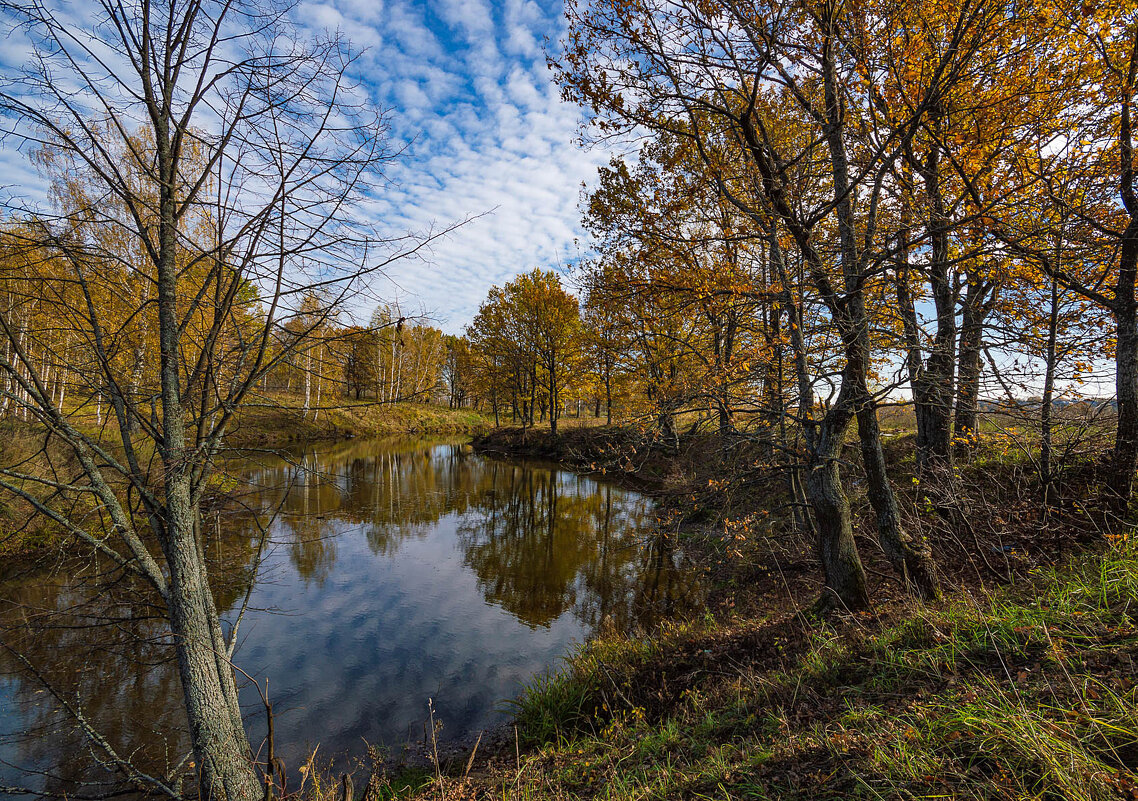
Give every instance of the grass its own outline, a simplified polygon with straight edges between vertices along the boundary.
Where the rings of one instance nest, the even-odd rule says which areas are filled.
[[[492,425],[492,421],[473,409],[450,409],[444,406],[413,402],[378,404],[372,401],[357,401],[337,399],[335,405],[315,411],[303,412],[302,399],[288,394],[259,399],[242,408],[227,433],[226,443],[231,447],[276,446],[299,441],[334,440],[355,437],[374,437],[410,434],[467,434],[481,431]]]
[[[649,638],[597,640],[577,653],[562,672],[536,680],[516,702],[520,750],[493,760],[466,780],[432,777],[409,795],[422,798],[622,799],[707,798],[806,799],[1067,799],[1079,801],[1138,798],[1138,686],[1133,659],[1138,652],[1138,539],[1120,536],[1099,552],[1084,554],[1062,567],[1038,571],[1028,582],[982,594],[959,594],[939,606],[897,608],[887,621],[866,616],[825,623],[787,614],[762,620],[708,618],[667,628]]]
[[[276,395],[262,398],[241,409],[227,431],[225,443],[230,448],[279,448],[297,442],[385,436],[440,434],[471,434],[485,429],[491,421],[472,409],[456,409],[421,403],[376,404],[372,402],[337,401],[337,406],[304,413],[300,396]],[[57,440],[47,436],[43,428],[16,420],[0,421],[0,464],[30,475],[50,476],[54,472],[77,473],[74,455]],[[0,559],[28,556],[68,542],[69,537],[45,516],[36,514],[28,502],[0,492]],[[89,405],[71,410],[71,423],[83,432],[108,444],[112,451],[120,447],[117,429],[105,408],[101,421],[96,418],[93,407]],[[135,444],[142,463],[148,463],[151,445],[144,440]],[[214,475],[215,489],[221,491],[231,479],[220,473]],[[90,496],[81,496],[79,512],[92,503]],[[43,487],[29,482],[29,490],[40,493]]]

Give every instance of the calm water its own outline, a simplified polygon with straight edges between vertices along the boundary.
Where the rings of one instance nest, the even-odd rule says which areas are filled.
[[[651,532],[653,505],[644,496],[546,465],[510,462],[475,456],[466,444],[413,441],[352,443],[279,457],[232,460],[226,470],[257,487],[242,494],[240,509],[214,515],[206,521],[206,547],[228,624],[249,594],[235,661],[241,670],[268,687],[277,715],[277,749],[292,772],[319,743],[321,755],[343,763],[373,743],[395,754],[422,744],[431,698],[442,744],[465,742],[509,718],[505,703],[530,679],[554,666],[572,647],[603,627],[632,632],[690,607],[699,594],[678,550]],[[68,790],[67,779],[104,777],[84,770],[91,758],[63,703],[95,720],[120,752],[136,752],[159,771],[186,752],[179,684],[161,623],[128,583],[92,564],[12,577],[0,584],[2,640],[19,648],[45,679],[64,691],[56,698],[12,654],[0,653],[0,785],[15,782]],[[242,697],[254,746],[264,737],[264,715],[255,689],[247,685]],[[49,771],[53,778],[21,778],[13,766]]]

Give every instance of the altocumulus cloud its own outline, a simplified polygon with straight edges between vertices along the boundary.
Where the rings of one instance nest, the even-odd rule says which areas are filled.
[[[433,246],[426,261],[400,264],[372,290],[380,296],[399,297],[414,310],[422,306],[448,330],[457,332],[470,320],[489,287],[535,266],[558,268],[577,259],[580,234],[577,205],[581,183],[590,181],[607,154],[582,150],[573,143],[581,111],[561,101],[546,66],[544,46],[555,48],[563,30],[562,2],[441,0],[418,3],[405,0],[332,0],[302,5],[299,18],[310,27],[342,31],[363,54],[357,74],[377,103],[392,110],[392,132],[397,144],[406,146],[405,157],[387,173],[391,183],[375,194],[364,213],[390,233],[443,226],[471,215],[482,215]]]
[[[563,31],[562,0],[426,0],[329,0],[299,4],[296,21],[313,32],[340,31],[361,54],[354,76],[376,104],[391,110],[393,144],[405,152],[359,212],[391,236],[447,226],[470,216],[478,217],[434,245],[424,260],[402,262],[376,281],[368,295],[400,300],[408,311],[425,310],[448,331],[457,332],[470,320],[489,287],[535,266],[558,268],[578,258],[579,188],[609,156],[602,152],[581,150],[574,142],[581,111],[561,101],[546,66],[544,47],[556,48]],[[9,145],[0,150],[0,169],[6,173],[5,187],[34,202],[46,193],[24,156]],[[27,58],[15,39],[0,43],[0,70],[10,69]],[[82,16],[83,7],[93,0],[71,2],[71,13]]]

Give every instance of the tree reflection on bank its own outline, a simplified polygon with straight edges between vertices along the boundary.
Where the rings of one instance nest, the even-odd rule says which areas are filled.
[[[393,744],[420,725],[427,696],[445,710],[446,737],[460,739],[502,718],[500,699],[516,693],[521,683],[555,663],[572,643],[602,628],[629,630],[649,627],[659,617],[680,614],[696,592],[669,540],[652,533],[653,505],[644,497],[545,465],[502,462],[476,456],[464,444],[402,440],[310,448],[285,458],[260,456],[227,459],[226,470],[246,487],[236,508],[216,515],[201,527],[221,610],[233,622],[261,553],[263,562],[235,662],[254,677],[271,679],[279,711],[278,750],[294,768],[308,744],[321,743],[321,754],[359,751],[363,740]],[[26,657],[66,699],[76,699],[117,750],[160,772],[184,757],[186,742],[178,681],[164,628],[129,582],[88,563],[74,570],[28,575],[0,583],[2,641]],[[0,760],[59,777],[24,776],[0,763],[0,784],[31,783],[59,793],[76,793],[79,780],[108,780],[107,772],[94,770],[85,739],[60,704],[13,656],[0,650]],[[254,694],[243,693],[255,745],[264,723]]]

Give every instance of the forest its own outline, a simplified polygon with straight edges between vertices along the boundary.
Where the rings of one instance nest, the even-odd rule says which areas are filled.
[[[1138,205],[1133,108],[1138,92],[1138,3],[1089,0],[565,0],[558,37],[544,49],[550,83],[580,118],[576,145],[604,162],[579,190],[577,258],[540,264],[493,284],[467,320],[440,320],[419,298],[379,288],[389,272],[430,272],[433,249],[476,228],[484,211],[396,234],[368,215],[406,150],[358,75],[357,52],[342,32],[311,36],[296,23],[304,8],[217,0],[103,3],[89,25],[50,3],[0,3],[4,29],[30,52],[0,85],[3,133],[44,186],[42,199],[5,191],[0,218],[0,764],[34,766],[0,774],[0,791],[18,797],[192,797],[248,801],[414,798],[1138,798],[1136,475],[1138,471]],[[299,759],[268,694],[276,663],[243,666],[241,645],[277,606],[261,599],[260,569],[282,553],[303,592],[326,591],[342,570],[428,548],[441,565],[460,547],[478,620],[505,643],[576,626],[573,650],[532,657],[486,742],[473,712],[459,724],[478,734],[440,757],[434,696],[425,702],[420,761],[372,745],[353,763]],[[133,742],[151,724],[137,698],[90,712],[84,695],[130,686],[139,663],[158,672],[165,748]],[[5,748],[38,727],[70,732],[60,766]],[[46,693],[54,710],[28,723],[7,684]],[[462,444],[366,444],[390,434],[478,434]],[[114,632],[113,647],[71,640],[71,630]],[[332,459],[315,441],[363,439]],[[365,529],[367,550],[340,544]],[[461,647],[490,652],[491,634]],[[446,524],[456,545],[436,545]]]

